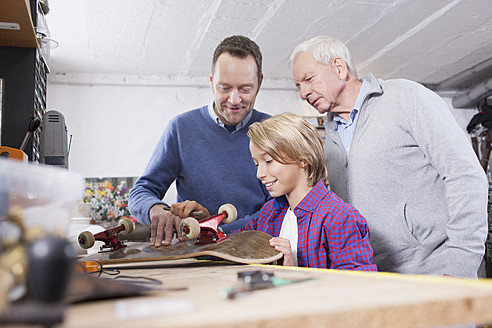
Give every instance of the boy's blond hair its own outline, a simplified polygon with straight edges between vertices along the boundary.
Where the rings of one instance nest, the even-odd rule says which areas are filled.
[[[261,122],[255,122],[250,126],[247,134],[252,142],[260,149],[271,156],[276,161],[283,164],[296,164],[305,169],[308,176],[308,186],[313,187],[319,180],[323,180],[326,185],[328,184],[324,153],[323,147],[323,143],[316,129],[305,119],[298,115],[291,113],[282,113],[271,117]]]

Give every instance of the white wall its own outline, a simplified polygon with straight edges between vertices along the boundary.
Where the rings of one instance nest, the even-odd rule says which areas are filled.
[[[108,85],[101,83],[92,85],[86,84],[66,84],[58,82],[49,82],[48,87],[47,108],[60,111],[64,116],[69,132],[73,136],[69,160],[70,170],[76,171],[86,177],[120,177],[139,176],[143,171],[158,140],[169,120],[180,113],[210,103],[213,94],[205,83],[203,87],[181,86],[125,85],[118,84]],[[289,111],[302,115],[313,116],[319,115],[314,109],[299,100],[298,93],[294,90],[267,88],[261,89],[254,108],[273,114]],[[463,130],[477,110],[468,109],[453,109],[451,103],[451,98],[446,98],[447,103]],[[174,202],[175,198],[173,190],[165,199]]]
[[[95,85],[48,82],[47,110],[57,110],[64,115],[67,127],[72,138],[69,160],[70,170],[77,172],[86,177],[129,177],[141,175],[158,140],[170,119],[181,113],[210,103],[213,96],[209,86],[205,83],[202,87],[185,86],[169,87],[171,86],[105,84],[100,82]],[[319,114],[300,100],[295,90],[276,89],[267,87],[261,89],[254,108],[273,114],[289,111],[304,115],[314,116]],[[166,201],[175,202],[174,187],[165,198]]]

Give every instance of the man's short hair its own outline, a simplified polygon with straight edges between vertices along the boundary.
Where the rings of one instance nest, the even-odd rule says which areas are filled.
[[[257,68],[258,80],[259,84],[261,82],[262,68],[262,55],[259,46],[253,41],[247,37],[239,35],[235,35],[224,39],[216,48],[213,55],[212,68],[212,75],[215,69],[215,65],[219,57],[222,53],[226,52],[233,56],[241,58],[246,58],[249,54],[254,58]]]

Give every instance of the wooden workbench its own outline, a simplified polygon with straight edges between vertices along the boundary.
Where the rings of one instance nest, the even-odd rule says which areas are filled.
[[[325,270],[263,266],[235,265],[193,261],[159,262],[132,267],[121,268],[121,275],[143,276],[162,280],[161,288],[187,288],[183,290],[161,290],[137,297],[90,302],[71,305],[65,314],[64,327],[225,327],[366,327],[427,327],[469,323],[484,324],[492,322],[492,283],[488,281],[474,281],[436,277],[402,275],[383,273],[360,273]],[[258,290],[233,300],[220,298],[219,293],[237,283],[237,272],[258,269],[273,272],[275,277],[287,279],[314,279],[308,281],[267,289]]]

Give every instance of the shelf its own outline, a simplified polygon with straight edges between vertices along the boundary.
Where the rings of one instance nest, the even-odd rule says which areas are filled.
[[[2,0],[2,9],[0,12],[0,22],[18,23],[20,26],[20,30],[12,30],[0,29],[0,46],[9,46],[22,47],[35,48],[38,46],[35,32],[31,17],[29,0]]]

